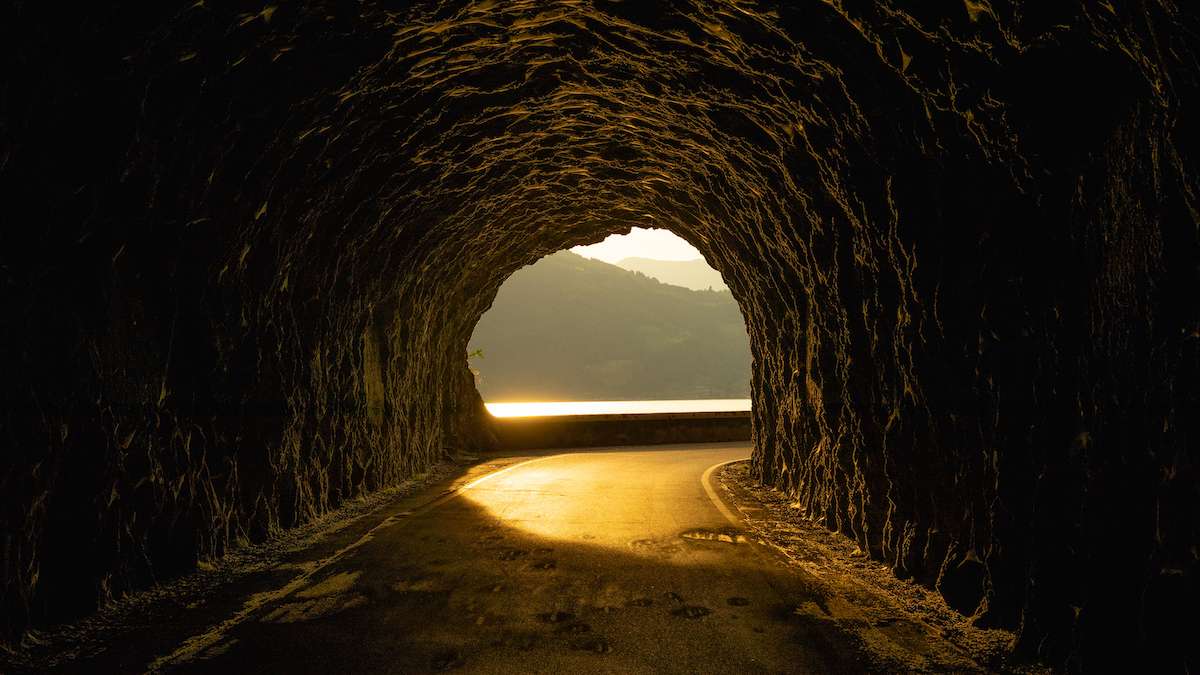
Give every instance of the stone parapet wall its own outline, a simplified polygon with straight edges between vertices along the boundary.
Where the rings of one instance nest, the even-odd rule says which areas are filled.
[[[751,421],[749,412],[724,412],[720,413],[680,413],[556,416],[521,418],[497,418],[493,425],[497,439],[502,447],[514,450],[693,443],[701,443],[751,440]]]

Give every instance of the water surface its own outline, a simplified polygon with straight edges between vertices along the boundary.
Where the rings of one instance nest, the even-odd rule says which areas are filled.
[[[637,401],[566,401],[544,402],[490,403],[484,404],[495,417],[533,417],[538,416],[655,413],[736,412],[751,410],[751,399],[713,399],[711,400],[659,400]]]

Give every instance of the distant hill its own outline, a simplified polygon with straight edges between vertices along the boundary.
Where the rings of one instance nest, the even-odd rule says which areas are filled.
[[[485,359],[471,359],[481,394],[486,402],[534,400],[622,400],[748,398],[751,363],[748,339],[740,310],[729,292],[699,291],[663,284],[642,274],[562,250],[516,272],[502,286],[493,304],[477,324],[468,349],[483,348]]]
[[[643,273],[664,283],[696,290],[729,290],[718,271],[712,269],[703,258],[689,261],[665,261],[636,257],[628,257],[616,263],[618,267]]]

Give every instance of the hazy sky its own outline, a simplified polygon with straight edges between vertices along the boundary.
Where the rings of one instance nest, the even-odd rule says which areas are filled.
[[[583,256],[600,260],[612,264],[629,257],[639,257],[660,260],[693,260],[703,257],[696,249],[675,234],[663,229],[634,228],[629,235],[612,235],[600,243],[587,246],[573,247],[572,251]]]

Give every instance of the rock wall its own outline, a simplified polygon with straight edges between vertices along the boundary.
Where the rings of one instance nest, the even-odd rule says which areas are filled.
[[[480,449],[496,443],[464,360],[470,331],[508,274],[546,254],[638,225],[668,227],[698,246],[739,299],[752,341],[757,475],[792,493],[809,514],[943,595],[982,624],[1018,629],[1020,651],[1075,671],[1197,669],[1197,563],[1200,307],[1197,183],[1197,19],[1175,3],[904,3],[549,0],[387,3],[314,0],[245,11],[220,2],[92,3],[77,9],[11,2],[0,10],[4,81],[0,114],[0,291],[4,406],[0,430],[6,639],[17,641],[29,626],[70,617],[426,467],[448,449]]]

